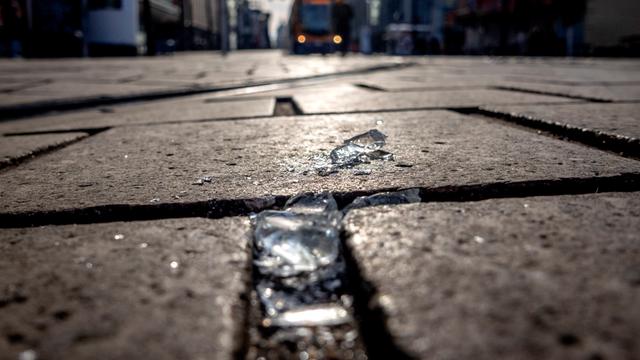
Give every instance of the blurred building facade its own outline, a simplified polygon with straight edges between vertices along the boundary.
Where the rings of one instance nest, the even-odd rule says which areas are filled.
[[[503,55],[551,55],[560,56],[583,55],[617,55],[638,56],[640,32],[640,1],[634,0],[369,0],[369,15],[374,50],[397,54],[480,54]]]
[[[370,15],[372,27],[372,43],[375,50],[389,53],[406,55],[415,54],[436,54],[441,53],[442,44],[445,40],[443,35],[444,27],[443,20],[446,13],[452,6],[451,1],[439,0],[371,0]]]
[[[20,55],[31,57],[55,57],[153,54],[182,50],[218,49],[223,45],[223,37],[227,35],[223,27],[226,9],[225,2],[220,0],[0,0],[0,11],[3,15],[1,19],[11,19],[10,26],[6,26],[7,21],[0,21],[0,35],[3,39],[2,43],[19,42]],[[20,16],[6,15],[8,7],[5,3],[17,4]],[[4,55],[16,55],[15,51],[8,54],[6,45],[0,48]]]
[[[345,0],[351,5],[354,15],[351,25],[351,42],[353,51],[399,54],[479,54],[502,55],[566,55],[640,56],[640,0]],[[0,56],[51,57],[151,54],[185,50],[227,49],[230,44],[241,49],[271,47],[268,32],[269,14],[261,9],[257,0],[0,0]]]

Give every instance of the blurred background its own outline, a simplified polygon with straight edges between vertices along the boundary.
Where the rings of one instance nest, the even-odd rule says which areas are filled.
[[[311,53],[356,52],[366,54],[381,53],[401,55],[461,54],[556,56],[640,56],[640,0],[347,0],[337,6],[336,0],[0,0],[0,57],[66,57],[156,55],[181,51],[255,49],[280,48],[292,53],[303,54]]]

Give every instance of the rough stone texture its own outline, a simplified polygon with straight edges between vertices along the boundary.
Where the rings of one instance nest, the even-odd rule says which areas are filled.
[[[434,57],[412,58],[412,62],[418,62],[426,68],[433,68],[456,74],[467,75],[471,77],[491,75],[503,75],[516,76],[526,82],[535,82],[552,83],[568,85],[627,84],[640,81],[640,68],[636,59],[604,59],[570,58],[563,59],[557,58],[530,58],[514,57],[486,58],[470,56],[457,58],[449,57]]]
[[[471,67],[427,66],[414,66],[408,68],[363,75],[358,75],[348,78],[354,83],[360,83],[375,86],[390,91],[432,90],[455,88],[467,89],[472,88],[495,86],[514,81],[528,81],[535,79],[521,75],[520,69],[507,68],[500,72],[488,72],[476,71]],[[481,65],[474,62],[473,67]]]
[[[305,191],[324,191],[339,192],[397,187],[434,187],[567,178],[587,178],[640,172],[640,162],[478,118],[444,111],[421,111],[396,113],[276,118],[266,120],[252,120],[115,128],[1,174],[0,203],[4,213],[53,210],[115,204],[146,204],[155,199],[160,203],[174,203],[220,199],[249,199],[271,195],[291,195]],[[396,162],[377,161],[357,167],[372,169],[372,174],[363,176],[348,168],[324,178],[312,171],[313,155],[325,154],[348,138],[376,127],[388,135],[386,149],[395,154]],[[212,176],[212,182],[198,185],[192,183],[203,176]]]
[[[324,113],[387,110],[432,108],[455,107],[467,107],[496,104],[563,103],[571,100],[556,97],[507,91],[478,89],[474,90],[411,91],[398,93],[390,92],[381,92],[371,91],[354,87],[353,91],[347,94],[340,92],[334,93],[329,91],[320,94],[314,91],[299,91],[294,97],[304,113]]]
[[[0,60],[0,83],[40,83],[37,85],[19,89],[9,88],[13,93],[0,97],[0,107],[22,105],[38,105],[43,103],[77,101],[102,97],[127,96],[170,90],[201,89],[211,87],[221,87],[253,84],[268,81],[308,77],[362,69],[385,64],[389,65],[402,61],[397,59],[389,58],[384,59],[360,56],[353,56],[348,58],[311,56],[306,57],[286,56],[281,50],[260,52],[250,51],[235,52],[225,56],[213,53],[203,53],[177,54],[173,56],[148,58],[92,59],[28,60],[16,61]]]
[[[87,99],[92,99],[103,96],[110,96],[139,95],[149,93],[153,93],[182,88],[183,86],[138,85],[124,84],[86,84],[75,82],[60,81],[42,85],[14,92],[9,96],[2,96],[0,102],[0,106],[8,106],[23,105],[38,102],[53,102],[65,100],[83,101]]]
[[[588,104],[561,104],[550,106],[537,106],[533,105],[521,106],[487,106],[482,108],[491,111],[521,117],[525,117],[546,122],[584,129],[590,131],[605,133],[614,136],[640,139],[640,103],[618,104],[586,103]]]
[[[388,315],[388,328],[396,343],[407,352],[423,359],[634,359],[640,358],[640,347],[637,341],[640,330],[640,243],[637,238],[640,227],[640,194],[607,193],[595,195],[489,200],[473,203],[439,203],[370,208],[351,212],[345,221],[349,244],[365,278],[372,282],[379,292],[370,306],[381,306]]]
[[[179,100],[155,101],[125,105],[96,108],[89,110],[43,116],[0,123],[0,132],[4,133],[101,128],[135,124],[146,124],[228,118],[266,116],[273,114],[274,98],[264,98],[239,101],[231,101],[208,102],[201,96],[197,96]]]
[[[248,221],[237,217],[219,220],[193,219],[48,227],[28,229],[4,230],[0,232],[0,312],[0,359],[17,359],[20,352],[29,349],[35,350],[40,359],[230,359],[242,340],[244,305],[240,298],[249,292],[247,235]],[[170,266],[173,260],[178,263],[177,269]],[[124,239],[115,239],[115,234],[122,234]]]
[[[0,137],[0,168],[8,165],[20,159],[30,156],[39,152],[69,143],[87,136],[87,133],[77,132],[72,133],[20,136]]]
[[[518,89],[542,92],[554,95],[561,95],[611,101],[640,101],[640,87],[637,83],[633,85],[569,85],[541,83],[513,83],[505,86],[512,88]]]

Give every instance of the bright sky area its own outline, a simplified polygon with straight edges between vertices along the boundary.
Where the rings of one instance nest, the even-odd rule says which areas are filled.
[[[264,11],[270,13],[271,15],[269,26],[269,30],[271,39],[275,41],[277,34],[277,30],[278,26],[282,23],[287,23],[289,18],[292,0],[254,0],[257,5]]]

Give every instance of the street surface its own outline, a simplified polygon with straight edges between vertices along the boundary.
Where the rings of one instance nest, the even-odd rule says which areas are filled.
[[[0,359],[207,359],[252,358],[587,359],[640,359],[640,60],[617,59],[492,58],[486,57],[288,56],[276,51],[229,53],[196,53],[154,58],[0,61],[0,351]],[[339,299],[348,306],[351,321],[338,327],[275,329],[266,324],[256,294],[250,215],[267,209],[281,209],[288,197],[307,192],[332,194],[342,209],[359,196],[416,188],[418,203],[371,206],[345,211],[340,233],[346,265],[347,290]],[[393,161],[373,160],[321,172],[318,164],[347,139],[375,128],[387,136],[384,150],[393,154]]]

